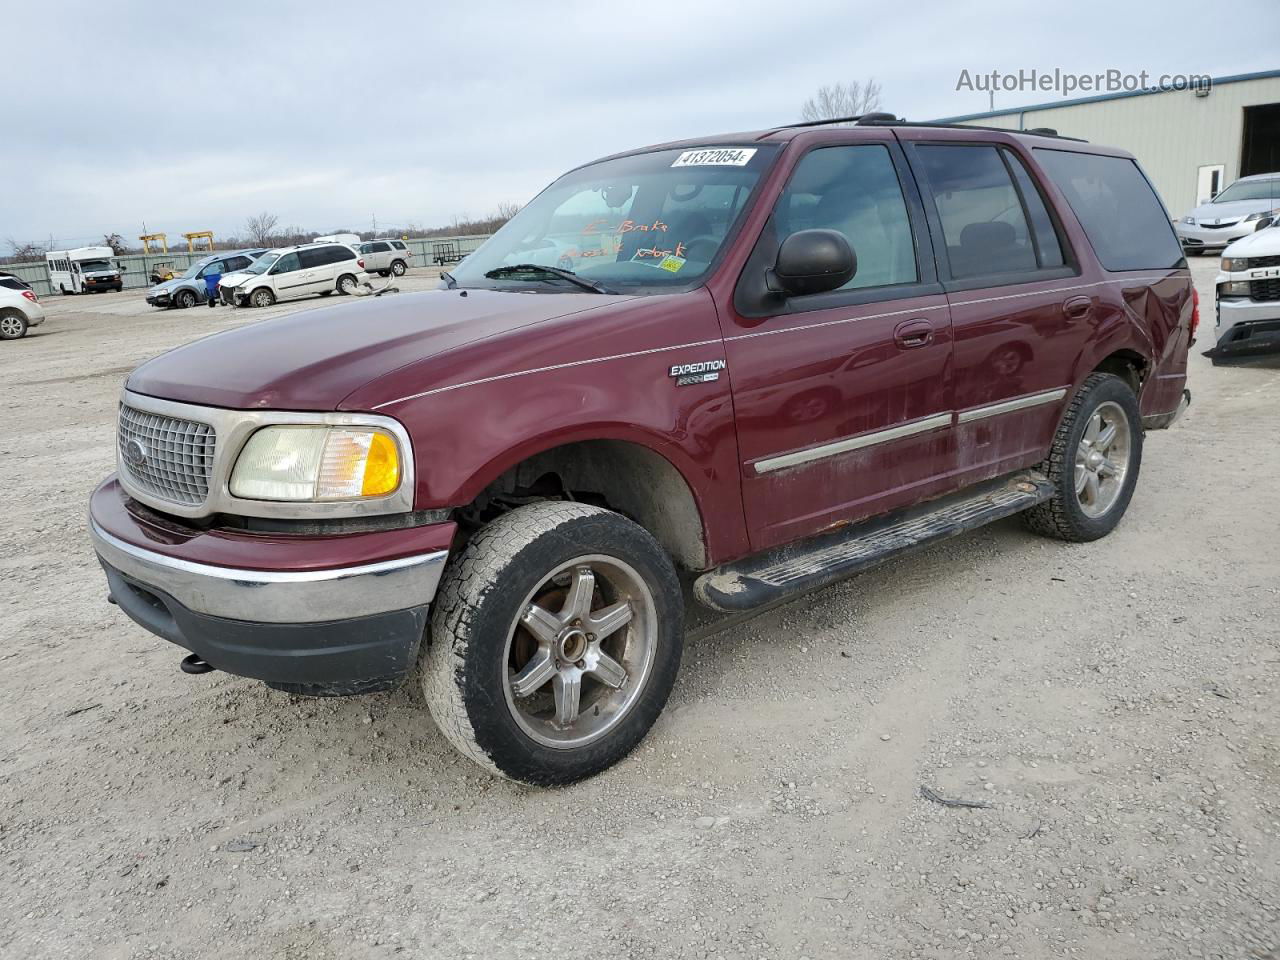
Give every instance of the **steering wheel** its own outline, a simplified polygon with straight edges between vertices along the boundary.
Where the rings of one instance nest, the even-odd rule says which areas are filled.
[[[684,243],[684,258],[708,262],[714,257],[720,245],[720,240],[712,235],[704,234],[692,238]],[[695,250],[698,246],[706,249],[705,255],[701,256],[697,255]]]

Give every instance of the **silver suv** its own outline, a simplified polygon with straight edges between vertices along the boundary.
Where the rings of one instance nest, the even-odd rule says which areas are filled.
[[[384,277],[392,275],[403,276],[410,265],[413,255],[403,240],[395,239],[376,239],[359,244],[357,248],[365,263],[365,270],[370,273],[376,273]]]

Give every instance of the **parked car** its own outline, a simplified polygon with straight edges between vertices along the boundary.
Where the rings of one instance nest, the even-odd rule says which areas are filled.
[[[1175,228],[1180,241],[1187,253],[1207,253],[1220,251],[1233,242],[1271,224],[1280,214],[1280,172],[1250,176],[1239,179],[1209,201],[1197,207],[1179,221]]]
[[[1186,402],[1186,361],[1199,317],[1184,254],[1154,190],[1129,153],[1042,134],[869,120],[850,127],[803,126],[644,148],[576,168],[552,184],[452,272],[440,289],[289,316],[196,341],[143,364],[128,377],[119,406],[117,471],[91,495],[91,535],[119,610],[187,651],[186,671],[227,670],[297,694],[336,695],[387,689],[413,675],[444,737],[487,770],[532,784],[567,783],[603,770],[636,747],[664,706],[681,661],[684,608],[678,568],[689,571],[698,601],[718,610],[749,610],[821,586],[911,549],[1017,513],[1038,533],[1076,543],[1104,537],[1121,521],[1137,485],[1146,431],[1170,426]],[[591,237],[578,272],[512,259],[545,235]],[[265,278],[288,252],[260,260]]]
[[[45,318],[45,314],[36,294],[17,278],[7,274],[0,276],[0,340],[13,340],[23,338],[30,328],[42,324]],[[15,281],[23,286],[15,288],[10,281]]]
[[[156,285],[149,290],[146,296],[146,302],[153,306],[165,308],[189,308],[208,301],[208,284],[212,277],[216,283],[223,275],[241,271],[247,268],[258,258],[268,251],[264,248],[255,248],[227,253],[219,253],[204,258],[192,264],[180,275]]]
[[[365,270],[370,273],[377,273],[382,276],[403,276],[412,260],[413,254],[402,239],[378,239],[361,243],[356,249],[365,262]]]
[[[352,249],[341,243],[312,243],[281,248],[268,252],[242,271],[224,276],[217,287],[223,302],[238,306],[265,307],[282,300],[312,295],[327,296],[336,291],[345,294],[352,292],[365,278],[364,263]]]
[[[13,274],[5,272],[0,272],[0,288],[4,288],[17,291],[32,290],[30,284]]]
[[[1272,226],[1236,241],[1224,250],[1219,273],[1215,280],[1216,306],[1215,345],[1204,353],[1217,365],[1234,361],[1247,361],[1258,357],[1280,353],[1280,226]]]

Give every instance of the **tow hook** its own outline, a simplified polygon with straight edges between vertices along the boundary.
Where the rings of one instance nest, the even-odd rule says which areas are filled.
[[[185,673],[193,675],[203,674],[217,669],[205,661],[195,654],[191,654],[181,660],[180,666],[181,670]]]

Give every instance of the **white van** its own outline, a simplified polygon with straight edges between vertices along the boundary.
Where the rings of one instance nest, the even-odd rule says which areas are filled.
[[[278,301],[312,295],[327,296],[335,292],[348,294],[367,279],[364,269],[364,262],[350,247],[335,243],[313,242],[308,244],[279,248],[265,253],[245,270],[224,276],[217,285],[221,302],[237,306],[267,307]]]
[[[112,290],[119,292],[123,287],[121,271],[113,262],[114,252],[110,247],[98,246],[48,252],[45,256],[51,288],[63,294],[93,292]]]

